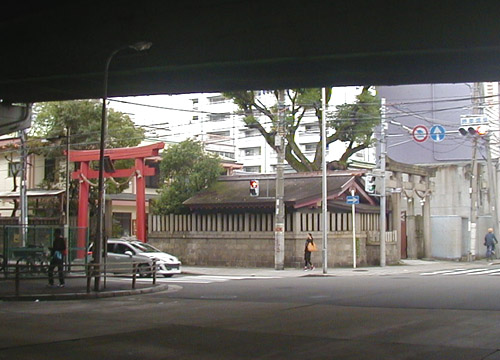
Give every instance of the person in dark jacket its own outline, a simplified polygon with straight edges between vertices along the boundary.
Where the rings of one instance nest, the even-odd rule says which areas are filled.
[[[308,235],[305,244],[305,249],[304,258],[305,262],[304,271],[310,270],[314,270],[314,267],[311,262],[311,252],[308,248],[308,245],[311,244],[315,245],[314,244],[313,238],[311,233],[308,233]]]
[[[495,235],[493,232],[493,228],[489,228],[484,240],[484,244],[487,248],[486,255],[487,260],[492,260],[495,253],[494,251],[495,249],[495,244],[498,244],[498,240],[497,240]]]
[[[51,258],[49,267],[48,272],[48,276],[49,286],[54,287],[54,270],[56,266],[58,269],[59,283],[59,287],[64,287],[65,283],[64,276],[64,254],[66,250],[66,244],[64,238],[61,233],[61,229],[56,229],[54,235],[53,247],[49,247]]]

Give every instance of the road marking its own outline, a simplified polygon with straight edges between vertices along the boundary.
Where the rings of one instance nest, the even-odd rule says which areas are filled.
[[[434,276],[438,275],[445,276],[457,276],[464,275],[468,276],[479,275],[500,275],[500,268],[490,269],[492,268],[485,268],[465,269],[461,268],[463,269],[444,270],[431,272],[421,273],[420,276]]]
[[[206,284],[220,282],[224,282],[232,280],[238,280],[261,279],[275,279],[281,277],[263,276],[226,276],[204,275],[196,275],[194,276],[183,276],[167,278],[157,278],[157,282],[168,283],[183,283],[202,284]],[[140,278],[135,281],[142,282],[151,282],[151,278]]]
[[[464,270],[465,269],[454,269],[452,270],[445,270],[430,272],[422,273],[419,275],[423,276],[440,275],[442,275],[448,273],[452,273],[452,272]]]

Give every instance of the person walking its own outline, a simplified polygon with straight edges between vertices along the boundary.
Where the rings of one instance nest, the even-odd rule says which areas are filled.
[[[486,259],[490,261],[493,259],[493,255],[495,254],[495,244],[498,244],[498,240],[497,240],[495,235],[493,232],[493,228],[489,228],[487,234],[485,235],[484,244],[487,248],[486,253]]]
[[[311,233],[308,233],[308,235],[305,243],[305,247],[304,258],[305,262],[304,271],[313,270],[314,270],[314,266],[312,265],[311,258],[311,252],[314,251],[315,247],[313,237]]]
[[[58,269],[59,287],[65,287],[64,272],[64,254],[66,250],[66,244],[64,238],[61,233],[61,229],[56,229],[54,235],[53,246],[49,248],[51,256],[50,263],[48,271],[48,276],[49,286],[52,287],[54,286],[54,270],[56,266]]]

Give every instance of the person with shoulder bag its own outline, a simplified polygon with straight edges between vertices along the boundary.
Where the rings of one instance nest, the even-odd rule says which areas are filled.
[[[314,267],[311,261],[311,252],[316,251],[317,251],[316,246],[314,242],[313,237],[311,233],[308,233],[308,235],[305,244],[305,249],[304,258],[305,262],[304,271],[312,270],[316,267]]]
[[[64,255],[66,251],[66,244],[64,238],[61,233],[61,229],[56,229],[54,233],[54,237],[53,246],[49,248],[51,256],[50,263],[48,271],[48,277],[49,285],[47,286],[54,287],[54,279],[53,275],[55,267],[59,268],[58,269],[59,283],[59,287],[65,287],[64,272]]]

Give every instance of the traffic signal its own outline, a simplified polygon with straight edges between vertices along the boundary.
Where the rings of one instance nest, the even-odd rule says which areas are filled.
[[[259,181],[257,180],[250,180],[250,196],[257,197],[255,196],[259,196]]]
[[[470,135],[474,136],[477,135],[481,136],[481,137],[486,135],[488,131],[488,127],[483,125],[477,125],[473,126],[469,125],[470,126],[463,126],[459,128],[459,133],[464,136]]]
[[[376,179],[374,175],[372,174],[367,174],[365,177],[365,191],[368,193],[375,193],[375,187],[376,189],[375,181]]]

